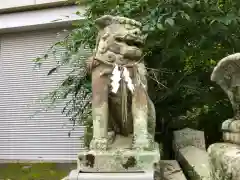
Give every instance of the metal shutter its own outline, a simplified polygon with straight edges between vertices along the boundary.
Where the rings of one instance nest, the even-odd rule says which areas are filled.
[[[7,34],[0,36],[1,49],[0,54],[0,159],[9,160],[34,160],[53,161],[76,160],[77,154],[83,147],[83,142],[79,139],[83,134],[83,127],[77,126],[69,138],[67,133],[72,129],[72,125],[68,118],[61,114],[62,105],[48,112],[41,112],[32,117],[32,116],[40,107],[41,103],[34,103],[36,100],[50,92],[64,76],[67,73],[63,71],[54,75],[52,78],[47,77],[47,72],[55,65],[54,61],[45,63],[40,70],[34,70],[34,64],[33,59],[41,55],[55,42],[61,37],[56,34],[62,30],[56,29],[52,30],[46,30],[17,33]]]

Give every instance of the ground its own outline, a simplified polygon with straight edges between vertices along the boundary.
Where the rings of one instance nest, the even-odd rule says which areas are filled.
[[[15,163],[9,164],[3,163],[5,164],[0,164],[0,180],[60,180],[66,176],[68,175],[71,170],[76,168],[76,164],[63,164],[57,163],[59,164],[53,163],[45,163],[23,164]]]

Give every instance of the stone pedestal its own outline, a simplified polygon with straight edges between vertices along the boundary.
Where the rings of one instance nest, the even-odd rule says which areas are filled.
[[[144,171],[148,171],[153,169],[154,164],[159,162],[160,158],[159,157],[159,152],[157,149],[153,150],[141,150],[119,149],[111,149],[113,150],[105,151],[93,151],[83,152],[78,155],[78,169],[80,169],[85,172],[125,172]]]
[[[107,151],[95,150],[83,151],[78,154],[78,169],[79,169],[85,172],[122,172],[145,171],[152,171],[155,163],[159,163],[160,159],[159,147],[157,143],[153,143],[152,148],[150,149],[139,149],[139,150],[131,148],[132,137],[125,137],[117,136],[114,142]]]
[[[210,159],[211,169],[211,175],[213,180],[239,180],[240,174],[240,155],[239,157],[240,149],[240,120],[228,119],[222,123],[223,140],[226,142],[222,143],[216,143],[209,146],[208,151]]]
[[[216,143],[209,146],[208,151],[210,158],[212,173],[212,180],[239,180],[240,178],[240,155],[239,157],[240,151],[240,146],[235,144],[227,143]]]
[[[131,144],[126,142],[130,142],[131,138],[128,139],[118,138],[115,141],[107,151],[95,150],[88,150],[78,153],[78,165],[77,170],[72,171],[69,176],[69,180],[85,179],[89,177],[89,180],[98,179],[101,177],[106,180],[107,178],[112,179],[145,179],[145,180],[149,179],[153,180],[155,166],[159,163],[160,159],[160,155],[158,145],[157,143],[153,143],[152,149],[131,149],[130,146],[125,146]],[[123,140],[125,145],[122,144]]]

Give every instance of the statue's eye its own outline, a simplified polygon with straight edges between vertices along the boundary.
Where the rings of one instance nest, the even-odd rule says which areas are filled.
[[[123,39],[118,37],[117,37],[114,39],[118,42],[123,42]]]
[[[116,41],[121,43],[125,43],[129,46],[135,46],[139,48],[142,48],[142,43],[137,41],[125,39],[125,40],[119,37],[116,37],[115,39]]]
[[[132,40],[126,40],[126,44],[130,46],[135,46],[139,48],[143,47],[142,46],[142,43]]]

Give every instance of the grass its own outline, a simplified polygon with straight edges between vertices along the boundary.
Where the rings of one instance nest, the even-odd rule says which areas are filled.
[[[76,164],[74,163],[70,164],[58,163],[31,163],[33,164],[25,163],[2,163],[4,164],[0,164],[0,180],[60,180],[69,174],[71,170],[76,168]]]

